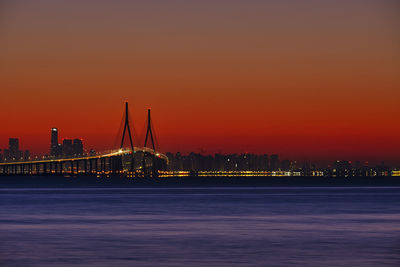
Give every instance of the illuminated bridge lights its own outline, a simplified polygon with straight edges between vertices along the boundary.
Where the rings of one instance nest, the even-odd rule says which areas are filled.
[[[157,173],[159,173],[158,177],[162,178],[175,177],[188,177],[190,176],[190,172],[188,171],[160,171]]]
[[[72,158],[39,158],[29,161],[23,161],[0,163],[0,174],[5,175],[34,175],[47,174],[69,175],[92,174],[102,175],[117,174],[127,174],[128,170],[123,168],[124,155],[132,155],[132,149],[117,149],[99,154],[83,156]],[[135,147],[133,151],[146,154],[163,161],[164,163],[168,164],[168,159],[166,155],[157,152],[152,149],[146,148]]]
[[[122,155],[125,154],[132,154],[132,150],[130,149],[119,149],[117,150],[112,150],[108,152],[102,153],[104,154],[99,154],[92,156],[87,156],[72,158],[65,158],[49,159],[45,159],[44,157],[41,159],[34,159],[30,161],[16,161],[12,162],[0,163],[0,166],[9,165],[18,165],[36,163],[58,163],[67,161],[69,162],[73,162],[82,160],[97,159],[109,157]],[[146,152],[151,154],[155,154],[156,156],[165,160],[168,162],[168,157],[165,155],[160,153],[155,153],[154,150],[150,149],[146,147],[143,148],[139,147],[135,147],[133,152]]]
[[[281,177],[302,176],[301,172],[295,171],[198,171],[194,173],[194,176],[203,177]],[[159,171],[159,177],[187,177],[191,176],[191,172],[187,171]],[[311,176],[323,176],[323,171],[314,171]]]
[[[283,176],[292,176],[292,172],[278,171],[199,171],[197,175],[202,177],[206,176],[225,177],[245,177],[264,176],[278,176],[276,177]]]

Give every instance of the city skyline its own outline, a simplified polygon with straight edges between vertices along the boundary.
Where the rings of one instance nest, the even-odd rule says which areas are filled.
[[[312,162],[308,159],[280,158],[278,154],[258,153],[208,153],[192,151],[185,153],[168,151],[166,154],[170,161],[168,169],[172,171],[200,171],[211,170],[209,171],[228,170],[233,171],[236,169],[242,171],[248,170],[255,171],[267,170],[272,171],[324,170],[330,170],[339,168],[348,170],[359,171],[364,170],[364,172],[372,168],[376,168],[387,171],[392,169],[397,171],[399,164],[388,162],[382,160],[374,162],[369,160],[363,161],[359,159],[352,160],[346,159],[333,159],[325,161],[317,160]],[[107,151],[97,151],[92,148],[84,148],[83,140],[79,138],[69,139],[63,137],[59,143],[59,133],[58,128],[53,127],[50,131],[49,148],[48,153],[31,156],[30,150],[19,150],[19,139],[10,137],[8,148],[0,149],[0,162],[26,161],[32,159],[57,159],[86,156],[95,155],[96,152],[103,153],[107,153]],[[141,141],[144,142],[143,147],[147,147],[157,152],[161,152],[158,142],[154,142],[152,130],[154,126],[150,120],[150,110],[149,108],[146,133],[146,139],[138,141],[139,138],[134,138],[133,146],[141,147]],[[132,144],[123,142],[125,141],[129,142],[128,135],[130,120],[125,116],[129,113],[127,108],[128,104],[126,102],[126,110],[123,117],[124,125],[122,124],[117,138],[121,139],[121,148],[130,148]],[[117,150],[116,142],[111,150]],[[144,135],[140,136],[143,139]]]
[[[384,160],[379,164],[357,161],[353,163],[347,160],[335,160],[332,165],[322,166],[309,161],[298,162],[285,159],[281,161],[278,154],[269,155],[265,154],[260,155],[248,153],[243,154],[226,154],[204,155],[192,152],[184,156],[180,152],[163,154],[160,150],[155,131],[150,109],[147,110],[146,131],[143,143],[133,142],[132,124],[128,102],[126,102],[118,136],[118,147],[116,143],[112,150],[96,152],[92,148],[89,153],[84,150],[82,139],[65,139],[60,143],[58,137],[58,129],[53,127],[50,132],[50,154],[44,156],[31,158],[28,150],[24,152],[19,149],[19,138],[9,138],[9,148],[0,153],[0,174],[5,175],[92,175],[109,177],[113,175],[122,176],[127,178],[150,177],[157,178],[180,177],[230,177],[234,176],[249,177],[263,176],[322,177],[379,177],[400,176],[399,166],[385,165]]]
[[[398,156],[393,160],[387,160],[387,158],[377,157],[354,157],[350,158],[343,155],[336,157],[333,154],[326,157],[315,157],[315,158],[304,156],[289,156],[297,154],[289,152],[288,154],[256,150],[256,152],[247,150],[228,150],[224,151],[218,148],[210,149],[200,148],[196,150],[173,150],[167,151],[161,147],[159,147],[157,134],[153,133],[157,146],[156,150],[171,154],[180,154],[185,156],[189,156],[195,154],[206,156],[231,155],[261,155],[283,156],[285,161],[296,162],[301,165],[306,164],[313,164],[319,168],[323,168],[332,167],[337,161],[353,163],[357,162],[362,165],[379,166],[383,164],[395,167],[399,166],[400,162]],[[25,144],[22,151],[25,150],[31,157],[55,156],[55,157],[87,154],[96,152],[101,152],[116,149],[119,144],[119,140],[122,136],[123,122],[125,115],[124,115],[118,132],[108,141],[109,145],[97,150],[95,146],[89,146],[85,144],[85,150],[83,147],[83,138],[78,138],[64,137],[60,139],[62,142],[58,142],[58,128],[52,127],[50,130],[51,134],[48,138],[46,147],[38,147],[36,142],[36,150],[33,150]],[[140,147],[144,141],[146,133],[149,128],[145,128],[148,122],[147,120],[143,129],[139,133],[131,124],[132,130],[132,137],[134,145]],[[20,137],[8,137],[8,142],[13,139],[19,141]],[[5,148],[2,152],[7,151],[6,146],[0,146]],[[129,147],[129,144],[124,143],[124,147]],[[125,141],[128,137],[128,134],[125,134]],[[131,117],[128,121],[132,124]],[[150,127],[154,127],[153,122]],[[76,145],[81,147],[76,149]],[[77,154],[76,151],[82,151]],[[1,145],[3,140],[0,140]],[[79,141],[80,144],[75,143]]]
[[[238,153],[279,154],[286,158],[312,161],[355,160],[399,164],[400,137],[399,108],[397,100],[400,96],[400,42],[397,31],[399,10],[396,1],[387,0],[345,1],[306,1],[291,3],[284,1],[232,1],[204,1],[200,3],[176,1],[131,2],[127,1],[99,1],[93,6],[90,1],[39,1],[1,1],[0,42],[0,69],[2,100],[0,147],[6,147],[9,136],[18,136],[26,148],[37,154],[48,153],[48,130],[57,125],[67,138],[80,136],[88,147],[101,151],[112,147],[120,121],[121,103],[128,100],[132,106],[132,120],[138,133],[145,123],[145,109],[150,106],[154,111],[154,121],[161,149],[166,152]]]

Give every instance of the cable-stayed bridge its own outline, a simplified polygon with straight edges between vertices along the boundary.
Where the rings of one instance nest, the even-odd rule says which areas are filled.
[[[26,161],[16,161],[0,163],[0,174],[5,175],[76,175],[80,174],[93,175],[109,175],[144,176],[150,176],[154,177],[158,176],[158,172],[166,169],[168,162],[167,156],[157,151],[152,126],[150,109],[148,113],[146,135],[144,142],[143,147],[135,147],[133,143],[133,137],[129,120],[128,102],[125,105],[124,124],[120,147],[114,150],[82,156],[58,158],[51,157]],[[125,137],[129,137],[129,146],[125,148],[124,143]]]

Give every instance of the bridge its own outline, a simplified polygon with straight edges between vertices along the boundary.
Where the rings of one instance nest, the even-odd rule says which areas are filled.
[[[117,149],[100,153],[74,157],[56,158],[52,157],[26,161],[16,161],[0,163],[0,175],[77,175],[81,174],[86,175],[123,175],[129,177],[157,177],[160,171],[164,171],[168,164],[168,160],[167,156],[157,151],[153,133],[150,109],[148,111],[146,136],[143,147],[136,147],[133,145],[131,129],[129,121],[128,103],[125,102],[124,125],[120,147]],[[124,147],[124,143],[125,137],[129,137],[129,147]]]

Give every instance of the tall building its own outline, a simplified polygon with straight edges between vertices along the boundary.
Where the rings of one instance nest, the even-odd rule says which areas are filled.
[[[8,149],[4,149],[3,151],[2,160],[5,161],[10,161],[21,160],[23,157],[23,151],[20,151],[19,148],[19,139],[17,138],[9,138],[9,145]]]
[[[270,168],[272,171],[276,171],[279,170],[279,156],[275,154],[276,155],[271,155],[270,158]]]
[[[19,139],[15,138],[9,138],[9,152],[11,157],[16,158],[17,158],[18,153],[19,149]]]
[[[52,128],[51,131],[51,137],[50,152],[50,156],[57,157],[61,156],[63,154],[62,150],[62,146],[58,141],[58,129],[56,128]]]
[[[76,155],[82,155],[83,153],[83,144],[81,139],[74,139],[73,142],[73,154]]]
[[[73,156],[74,154],[74,152],[73,143],[71,139],[64,139],[62,145],[62,155],[65,156]]]
[[[20,159],[22,157],[22,153],[19,149],[19,139],[17,138],[9,138],[9,148],[8,152],[9,154],[9,158],[13,160],[15,159],[16,160]]]
[[[51,138],[50,151],[50,155],[53,156],[58,156],[57,150],[58,148],[58,129],[56,128],[52,128],[51,131]]]

